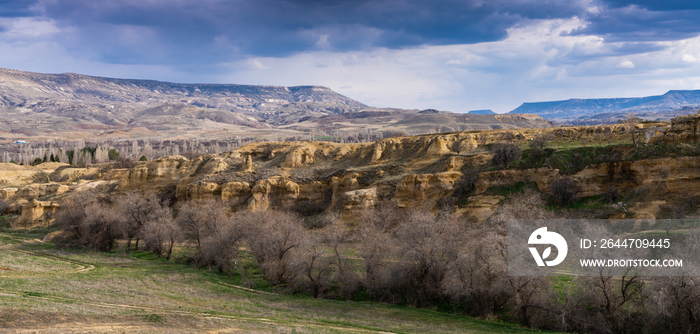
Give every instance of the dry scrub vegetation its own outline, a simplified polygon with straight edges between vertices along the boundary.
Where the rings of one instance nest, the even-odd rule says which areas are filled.
[[[173,208],[155,196],[130,193],[111,202],[84,191],[70,195],[57,219],[64,232],[58,242],[62,245],[111,252],[123,238],[126,251],[146,250],[169,261],[176,246],[180,248],[178,260],[197,268],[217,271],[249,288],[266,288],[279,293],[307,294],[315,298],[370,301],[432,309],[490,319],[495,318],[533,328],[589,333],[653,333],[658,332],[697,333],[700,316],[700,279],[687,277],[653,278],[602,276],[586,278],[507,277],[506,223],[508,219],[556,218],[553,212],[544,209],[545,203],[538,192],[527,191],[514,195],[490,218],[482,224],[468,223],[447,211],[437,213],[417,210],[401,210],[387,202],[363,213],[359,225],[345,225],[329,214],[327,227],[308,230],[302,217],[289,211],[231,212],[218,201],[180,203]]]

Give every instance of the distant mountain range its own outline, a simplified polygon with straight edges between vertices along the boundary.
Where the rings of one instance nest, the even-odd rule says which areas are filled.
[[[603,117],[610,117],[615,118],[630,112],[647,116],[651,118],[656,114],[667,115],[675,111],[686,110],[700,106],[700,90],[672,90],[663,95],[635,98],[578,99],[572,99],[560,101],[525,103],[508,113],[518,114],[525,113],[535,114],[550,120],[570,120],[582,118],[588,118],[599,119]]]
[[[242,136],[284,138],[292,136],[308,138],[312,134],[343,136],[361,131],[367,131],[416,134],[430,132],[443,132],[476,129],[491,129],[552,126],[549,122],[539,117],[489,117],[480,114],[465,118],[453,113],[431,109],[413,110],[386,108],[372,108],[323,86],[295,86],[291,87],[224,84],[184,84],[155,81],[106,78],[74,74],[42,74],[0,68],[0,141],[15,138],[51,139],[56,138],[142,138],[146,137],[168,139],[187,138],[212,139]]]
[[[468,114],[488,114],[486,115],[496,114],[496,113],[489,109],[485,109],[483,110],[474,110],[468,111]]]

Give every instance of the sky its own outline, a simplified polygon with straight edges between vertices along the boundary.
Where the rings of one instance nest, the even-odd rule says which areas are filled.
[[[668,90],[700,89],[700,1],[694,0],[459,0],[410,1],[406,0],[309,0],[305,1],[275,0],[0,0],[0,67],[44,73],[77,73],[97,76],[190,83],[222,83],[276,85],[322,85],[371,106],[416,109],[430,108],[460,112],[482,108],[506,113],[523,103],[578,98],[634,97],[665,94]]]

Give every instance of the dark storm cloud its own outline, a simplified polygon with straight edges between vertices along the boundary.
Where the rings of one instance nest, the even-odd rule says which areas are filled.
[[[685,39],[697,36],[700,32],[700,22],[697,18],[700,13],[698,9],[691,10],[686,8],[692,6],[676,6],[671,8],[684,8],[680,10],[673,10],[655,11],[634,5],[620,8],[609,9],[599,14],[586,17],[590,23],[587,27],[571,32],[572,35],[596,35],[603,36],[607,42],[615,42],[622,41],[637,42],[668,41]]]
[[[628,0],[610,0],[606,2],[610,7],[615,8],[633,6],[643,7],[655,11],[665,11],[688,10],[700,10],[700,3],[696,0],[669,0],[665,1],[653,0],[636,0],[632,1]]]
[[[243,1],[141,1],[45,0],[38,6],[45,16],[56,21],[59,26],[76,28],[83,43],[75,46],[102,50],[106,58],[119,58],[129,50],[117,52],[112,49],[129,48],[128,43],[118,38],[121,26],[142,27],[157,35],[164,52],[190,61],[197,57],[206,59],[218,58],[234,52],[251,55],[282,56],[302,51],[322,49],[337,51],[360,50],[375,47],[399,48],[421,45],[467,44],[499,40],[507,36],[507,29],[524,19],[571,17],[583,9],[575,2],[565,0],[545,2],[537,0],[515,1],[510,0],[490,1],[473,0],[413,1],[390,0],[386,1],[296,1],[274,0]],[[13,4],[17,11],[35,11],[18,3]],[[227,48],[220,41],[229,43]]]
[[[0,4],[0,17],[24,17],[36,15],[38,14],[36,9],[32,7],[37,3],[37,1],[23,0],[3,0]]]
[[[311,50],[350,51],[384,47],[392,49],[425,45],[468,44],[501,40],[506,37],[508,29],[531,20],[581,17],[590,23],[584,28],[570,32],[571,35],[602,35],[606,42],[645,42],[683,39],[700,34],[700,20],[695,19],[700,12],[700,1],[608,0],[594,1],[600,12],[593,14],[585,7],[591,4],[587,1],[555,0],[450,0],[428,1],[402,0],[311,0],[301,1],[279,0],[199,0],[40,0],[34,1],[8,0],[0,4],[0,17],[38,16],[54,21],[59,28],[69,28],[71,36],[58,36],[59,41],[69,52],[92,55],[98,60],[111,63],[179,64],[214,63],[246,56],[283,56]],[[631,48],[631,53],[644,51]]]

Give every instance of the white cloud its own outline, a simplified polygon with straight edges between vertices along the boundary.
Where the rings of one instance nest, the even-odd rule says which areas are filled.
[[[56,22],[52,20],[37,18],[21,17],[23,18],[0,18],[0,32],[0,39],[5,40],[22,40],[24,41],[50,37],[60,32],[60,29],[56,26]]]
[[[635,64],[632,62],[628,60],[623,60],[615,67],[620,68],[635,68]]]
[[[700,67],[688,67],[689,63],[680,61],[684,54],[700,54],[700,38],[676,42],[664,42],[660,50],[628,55],[617,55],[615,51],[620,45],[607,43],[599,36],[566,36],[567,32],[587,24],[582,19],[573,18],[568,20],[541,20],[509,30],[509,37],[501,41],[469,45],[429,46],[398,50],[382,49],[341,53],[325,51],[310,52],[283,58],[251,58],[265,64],[266,68],[253,70],[240,64],[249,63],[251,59],[228,64],[222,76],[217,77],[217,82],[287,85],[315,84],[326,85],[345,95],[370,105],[383,107],[432,108],[462,112],[474,109],[492,109],[498,112],[507,112],[526,102],[580,98],[626,97],[662,94],[671,89],[700,89]]]
[[[698,61],[698,59],[692,55],[690,54],[684,54],[682,57],[682,61],[685,62],[693,63]]]
[[[208,82],[275,85],[299,85],[314,84],[328,86],[343,94],[373,106],[425,109],[430,108],[460,112],[476,109],[491,109],[498,112],[510,111],[525,102],[581,98],[623,97],[662,94],[671,89],[700,89],[700,37],[678,41],[656,43],[657,48],[634,54],[622,54],[625,44],[606,43],[601,36],[569,35],[570,32],[588,24],[584,19],[574,18],[562,20],[534,20],[510,29],[507,38],[494,42],[466,45],[428,46],[399,49],[374,48],[368,51],[337,52],[322,48],[332,41],[333,35],[326,32],[310,35],[320,50],[283,57],[252,57],[245,59],[232,59],[230,63],[222,64],[216,75],[181,71],[174,67],[142,64],[123,65],[106,63],[93,54],[69,50],[56,40],[66,34],[50,21],[23,21],[16,19],[0,19],[0,67],[41,72],[74,72],[92,75],[163,80],[181,82]],[[148,44],[158,38],[152,31],[132,28],[120,30],[116,38],[126,43]],[[223,47],[229,42],[222,34],[213,41]]]

